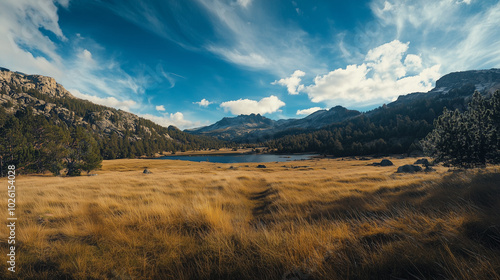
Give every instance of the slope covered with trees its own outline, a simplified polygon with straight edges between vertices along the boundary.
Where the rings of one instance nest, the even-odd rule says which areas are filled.
[[[225,147],[226,142],[203,136],[195,136],[181,131],[173,126],[167,128],[127,112],[100,105],[74,97],[51,78],[42,76],[20,74],[0,69],[0,161],[2,167],[12,164],[25,172],[36,173],[48,171],[59,174],[64,168],[68,175],[77,175],[84,171],[89,171],[98,167],[102,159],[132,158],[143,156],[152,156],[157,153]]]
[[[459,110],[465,110],[468,98],[473,93],[473,87],[465,86],[459,89],[452,90],[445,95],[435,95],[406,102],[395,102],[391,104],[382,106],[372,111],[351,119],[324,127],[318,130],[309,131],[299,130],[284,132],[275,139],[265,142],[272,149],[276,149],[279,153],[300,152],[313,152],[329,154],[337,156],[365,155],[387,153],[410,153],[421,149],[419,141],[432,131],[434,119],[442,113],[444,108],[455,108]]]
[[[452,111],[445,109],[443,113],[434,123],[434,129],[422,142],[422,146],[428,155],[434,157],[436,161],[455,166],[467,168],[476,167],[484,167],[487,163],[491,163],[495,164],[500,163],[500,92],[498,91],[489,99],[485,99],[479,92],[475,92],[467,110],[461,113],[458,109]]]

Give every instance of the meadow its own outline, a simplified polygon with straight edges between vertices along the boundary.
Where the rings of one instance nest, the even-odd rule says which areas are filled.
[[[395,173],[398,165],[414,163],[415,158],[389,158],[396,166],[383,167],[369,165],[380,160],[325,159],[265,164],[268,168],[256,168],[257,163],[227,164],[162,160],[130,159],[105,161],[97,176],[57,177],[46,175],[21,175],[16,180],[18,226],[16,230],[17,273],[8,272],[6,261],[0,262],[0,279],[344,279],[500,279],[500,168],[495,166],[480,170],[449,172],[447,167],[435,166],[436,172],[405,174]],[[1,255],[6,259],[8,230],[4,225],[0,230]],[[0,209],[7,209],[7,194],[0,198]],[[152,173],[147,175],[142,172],[147,167]],[[2,185],[8,184],[3,177]]]

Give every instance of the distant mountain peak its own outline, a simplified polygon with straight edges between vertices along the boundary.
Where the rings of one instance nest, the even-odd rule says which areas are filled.
[[[225,117],[220,121],[212,125],[197,129],[190,130],[189,132],[195,134],[202,134],[230,140],[243,141],[254,139],[260,140],[272,138],[279,134],[294,133],[302,131],[319,129],[329,125],[342,122],[363,115],[370,117],[379,112],[379,108],[363,114],[355,110],[351,110],[339,105],[327,109],[319,110],[301,119],[285,119],[274,121],[258,114],[242,115],[232,118]],[[436,97],[445,99],[462,98],[469,98],[474,90],[478,90],[482,92],[490,93],[500,88],[500,69],[490,69],[488,70],[475,70],[450,73],[440,78],[436,83],[436,87],[428,92],[417,92],[399,96],[397,100],[387,104],[384,108],[392,107],[410,104],[425,99],[431,99]]]
[[[302,119],[284,119],[275,121],[259,114],[240,115],[236,117],[225,117],[219,121],[211,125],[195,129],[185,130],[190,133],[205,135],[216,137],[221,139],[225,139],[243,141],[268,138],[277,133],[292,129],[314,129],[357,116],[362,113],[357,111],[349,110],[341,106],[336,106],[328,110],[319,110]]]

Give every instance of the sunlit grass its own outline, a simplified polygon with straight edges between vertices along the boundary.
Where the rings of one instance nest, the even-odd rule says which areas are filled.
[[[267,169],[256,169],[257,164],[225,164],[156,160],[121,160],[105,161],[97,176],[66,178],[47,176],[19,176],[17,182],[19,225],[17,229],[17,272],[14,278],[25,279],[292,279],[387,279],[393,277],[416,279],[442,278],[457,279],[494,279],[500,277],[500,219],[496,210],[500,208],[499,170],[494,167],[479,172],[449,173],[445,167],[436,167],[437,173],[395,174],[398,165],[413,163],[414,159],[391,159],[396,165],[391,167],[370,166],[371,161],[329,159],[267,164]],[[3,256],[7,253],[7,229],[2,227],[0,241]],[[0,266],[0,279],[8,278],[10,274],[4,261]],[[7,209],[6,197],[0,200],[0,209]],[[153,174],[142,174],[146,166]]]

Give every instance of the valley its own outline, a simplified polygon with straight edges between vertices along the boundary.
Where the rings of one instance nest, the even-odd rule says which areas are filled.
[[[18,178],[20,224],[18,228],[18,271],[15,279],[171,279],[300,279],[350,279],[395,277],[400,278],[430,278],[493,279],[499,277],[500,258],[497,251],[500,233],[494,225],[500,219],[496,209],[500,202],[500,194],[496,185],[500,178],[498,166],[479,171],[449,172],[447,167],[435,166],[436,172],[407,174],[396,173],[397,166],[415,163],[416,158],[389,158],[395,166],[372,166],[381,159],[361,159],[338,158],[266,164],[268,168],[258,169],[256,164],[222,164],[218,163],[135,159],[105,160],[97,176],[57,177],[46,175],[23,175]],[[7,229],[3,227],[0,232],[1,252],[5,253]],[[3,262],[0,274],[1,279],[12,279]],[[148,168],[152,173],[143,175],[143,168]],[[5,200],[0,200],[0,208],[6,208]]]

